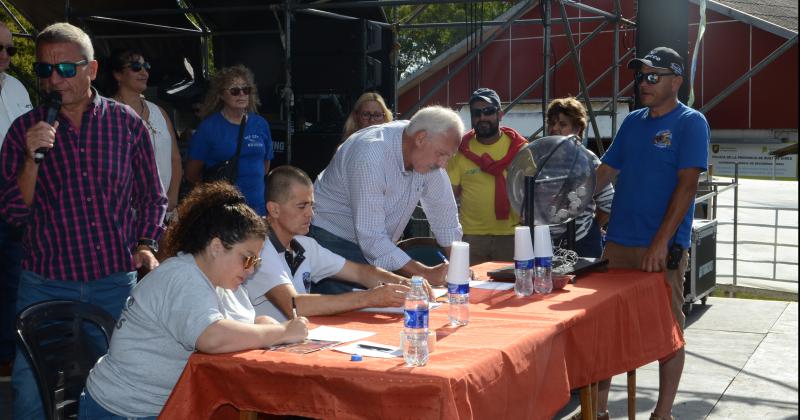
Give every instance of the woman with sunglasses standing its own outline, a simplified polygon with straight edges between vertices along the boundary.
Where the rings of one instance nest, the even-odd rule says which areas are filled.
[[[259,101],[253,74],[249,69],[241,65],[221,69],[213,78],[200,112],[204,118],[191,140],[189,148],[189,158],[186,169],[186,179],[194,184],[202,181],[203,169],[235,158],[242,119],[246,114],[246,118],[238,160],[238,172],[234,183],[244,195],[248,204],[261,216],[266,216],[265,187],[264,179],[268,172],[273,155],[272,140],[269,125],[266,120],[258,115],[256,111]]]
[[[215,354],[261,348],[277,344],[303,341],[307,334],[307,319],[300,317],[280,323],[266,316],[256,317],[252,306],[226,310],[221,300],[226,293],[243,296],[237,302],[250,304],[245,289],[240,286],[254,271],[260,260],[259,255],[266,236],[265,222],[246,204],[243,195],[228,183],[217,182],[199,185],[186,197],[178,208],[178,220],[167,229],[164,247],[169,258],[134,287],[113,333],[108,353],[100,358],[90,373],[79,406],[79,419],[154,418],[159,414],[192,353],[198,351]]]
[[[143,93],[146,89],[149,76],[150,65],[139,52],[119,49],[112,52],[110,59],[111,78],[113,94],[112,99],[130,106],[143,120],[148,130],[153,147],[160,181],[168,199],[167,220],[169,220],[177,204],[179,188],[182,175],[182,166],[173,126],[165,111],[157,105],[144,99]]]
[[[384,100],[381,95],[375,92],[366,92],[359,97],[345,123],[342,142],[355,132],[363,128],[392,121],[393,117],[391,112],[386,105]]]

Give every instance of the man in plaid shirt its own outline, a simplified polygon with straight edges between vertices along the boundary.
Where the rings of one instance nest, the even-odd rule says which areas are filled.
[[[151,142],[143,121],[128,107],[100,96],[91,86],[98,67],[88,35],[78,28],[66,23],[57,23],[44,29],[37,37],[35,71],[45,92],[60,92],[63,104],[52,126],[46,122],[47,105],[38,107],[20,117],[12,124],[0,153],[0,214],[7,222],[24,227],[23,240],[24,250],[17,305],[17,312],[34,303],[52,299],[79,300],[100,306],[117,318],[136,280],[136,268],[152,269],[159,264],[154,255],[157,249],[156,242],[163,231],[163,222],[167,201],[159,181]],[[18,350],[12,373],[12,385],[14,389],[14,417],[20,419],[44,418],[35,380],[26,359]],[[48,150],[43,159],[36,159],[37,150]]]

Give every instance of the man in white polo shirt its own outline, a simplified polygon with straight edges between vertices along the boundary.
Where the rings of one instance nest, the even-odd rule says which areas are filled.
[[[308,232],[313,214],[313,185],[311,180],[302,170],[289,166],[280,166],[269,173],[267,184],[267,206],[269,229],[268,238],[261,253],[262,264],[245,285],[257,315],[268,315],[281,322],[292,315],[291,301],[295,298],[298,316],[328,315],[368,307],[397,307],[403,304],[409,281],[405,278],[373,266],[351,262],[321,246],[313,239],[304,235]],[[333,277],[353,283],[369,290],[333,295],[308,294],[312,284],[328,277]]]

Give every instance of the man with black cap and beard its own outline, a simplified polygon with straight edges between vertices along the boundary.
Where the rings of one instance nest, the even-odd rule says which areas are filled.
[[[501,127],[500,122],[503,116],[500,99],[494,89],[480,88],[473,92],[469,101],[472,130],[464,135],[458,152],[448,165],[448,173],[456,198],[460,200],[459,216],[464,230],[463,241],[470,243],[470,263],[474,264],[489,261],[511,261],[513,257],[513,240],[514,228],[519,222],[519,216],[511,209],[506,191],[507,168],[515,155],[528,142],[521,134],[508,127]],[[494,204],[487,206],[487,202]]]

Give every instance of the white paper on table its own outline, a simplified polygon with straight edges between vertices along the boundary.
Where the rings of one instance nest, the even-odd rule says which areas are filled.
[[[514,288],[514,283],[503,282],[499,282],[481,281],[474,280],[469,283],[470,288],[474,288],[490,290],[510,290]]]
[[[374,307],[364,308],[359,311],[366,312],[379,313],[402,314],[404,313],[404,309],[401,305],[400,307]],[[436,302],[429,302],[429,310],[435,309],[441,306],[443,304]]]
[[[320,326],[308,331],[307,339],[311,340],[346,342],[360,340],[375,334],[374,332],[348,329],[325,326]]]
[[[362,356],[381,358],[389,358],[402,357],[403,355],[402,351],[399,347],[368,341],[357,341],[359,342],[350,343],[342,346],[331,348],[333,350],[349,354],[358,354]],[[360,347],[359,344],[369,346],[379,347],[387,350],[376,350]]]

